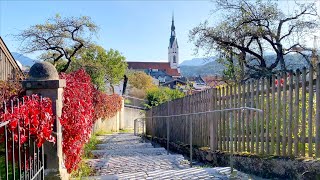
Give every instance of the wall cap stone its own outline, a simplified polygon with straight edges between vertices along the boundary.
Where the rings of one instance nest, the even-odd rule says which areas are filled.
[[[22,84],[23,88],[28,89],[54,89],[66,87],[66,81],[63,79],[59,79],[61,80],[28,80],[22,81]]]
[[[33,65],[30,69],[29,74],[29,78],[27,79],[34,80],[58,80],[59,78],[59,77],[58,73],[56,69],[52,64],[48,62],[42,61],[43,62],[38,62]]]

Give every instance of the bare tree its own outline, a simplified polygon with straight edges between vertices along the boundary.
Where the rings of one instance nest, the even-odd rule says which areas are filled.
[[[285,14],[278,8],[278,4],[271,1],[257,1],[253,2],[248,0],[217,0],[216,4],[218,8],[224,15],[220,22],[213,26],[209,26],[209,22],[207,21],[194,28],[190,32],[190,38],[194,43],[197,49],[205,49],[207,53],[212,51],[227,52],[226,54],[232,54],[234,58],[238,60],[238,64],[243,70],[245,66],[248,78],[257,78],[261,76],[268,76],[272,74],[277,66],[280,65],[280,71],[287,71],[284,56],[293,53],[297,53],[303,56],[308,63],[310,63],[308,56],[310,49],[306,47],[302,40],[303,40],[307,33],[310,33],[319,27],[317,10],[314,3],[296,4],[296,10],[290,14]],[[276,56],[272,63],[268,63],[265,56],[265,51],[272,51]]]
[[[73,57],[78,53],[81,48],[88,46],[91,42],[92,35],[96,34],[98,27],[94,24],[90,18],[86,16],[80,17],[69,17],[63,18],[57,15],[53,18],[49,18],[45,23],[41,24],[34,25],[23,31],[20,34],[16,35],[17,39],[22,42],[21,51],[25,53],[30,53],[38,51],[42,52],[41,59],[51,61],[55,66],[58,61],[63,59],[67,61],[61,71],[65,72],[69,67]]]

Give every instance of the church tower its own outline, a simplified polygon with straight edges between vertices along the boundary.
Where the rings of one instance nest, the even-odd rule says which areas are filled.
[[[175,31],[174,20],[174,16],[172,16],[171,34],[169,41],[168,54],[168,60],[172,69],[178,69],[179,67],[179,49],[177,40]]]

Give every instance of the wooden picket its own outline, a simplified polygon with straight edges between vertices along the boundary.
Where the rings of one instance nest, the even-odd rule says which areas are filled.
[[[316,72],[312,66],[299,70],[254,80],[250,80],[245,83],[238,83],[216,88],[210,89],[154,107],[147,112],[146,116],[151,118],[146,119],[146,133],[152,137],[167,138],[167,128],[169,131],[170,142],[181,142],[186,144],[190,143],[190,136],[192,136],[192,143],[197,146],[202,147],[209,147],[213,150],[217,150],[229,152],[248,152],[254,154],[259,154],[302,157],[320,157],[320,65],[318,65]],[[247,110],[243,111],[237,110],[227,112],[207,113],[197,114],[185,116],[178,116],[166,118],[158,118],[155,116],[184,114],[226,109],[239,107],[251,107],[263,110],[263,115],[252,110]],[[233,135],[230,134],[230,119],[232,119]]]

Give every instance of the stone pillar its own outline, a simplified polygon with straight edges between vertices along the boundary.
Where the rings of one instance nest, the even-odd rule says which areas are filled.
[[[47,175],[51,177],[47,177],[44,179],[51,179],[52,177],[56,177],[62,179],[68,179],[69,177],[63,162],[62,143],[62,128],[59,119],[62,115],[63,99],[63,89],[66,85],[65,80],[59,78],[57,71],[53,65],[47,62],[41,62],[33,65],[30,70],[28,79],[22,82],[22,84],[25,90],[27,95],[36,94],[46,97],[51,98],[52,102],[53,113],[55,117],[54,129],[53,129],[56,140],[56,144],[46,142],[44,145],[44,150],[46,162],[45,163],[45,171]]]

